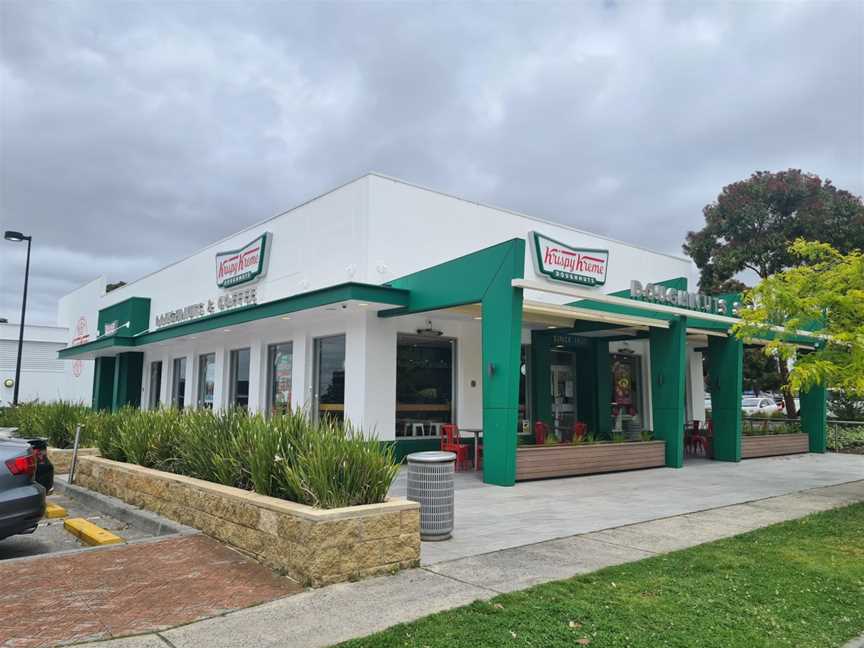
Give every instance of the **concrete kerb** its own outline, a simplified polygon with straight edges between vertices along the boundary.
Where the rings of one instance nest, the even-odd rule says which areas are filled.
[[[54,487],[56,492],[79,502],[86,507],[136,527],[158,539],[176,535],[189,535],[201,533],[199,530],[173,521],[145,509],[135,507],[117,498],[95,492],[73,484],[69,484],[65,476],[55,478]]]

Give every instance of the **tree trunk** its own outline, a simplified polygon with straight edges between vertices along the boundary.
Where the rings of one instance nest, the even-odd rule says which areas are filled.
[[[789,374],[788,366],[784,360],[778,358],[778,366],[783,387],[782,388],[782,392],[785,406],[786,416],[789,418],[796,418],[798,413],[795,406],[794,397],[793,393],[788,389],[787,385]]]

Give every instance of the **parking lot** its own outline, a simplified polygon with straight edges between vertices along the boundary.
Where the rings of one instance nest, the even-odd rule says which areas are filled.
[[[64,518],[43,519],[34,534],[13,536],[0,541],[0,561],[68,551],[81,550],[89,548],[64,528]],[[155,537],[153,530],[131,522],[121,521],[78,500],[59,494],[53,494],[48,497],[48,502],[61,506],[66,509],[68,518],[83,518],[119,536],[126,542]]]

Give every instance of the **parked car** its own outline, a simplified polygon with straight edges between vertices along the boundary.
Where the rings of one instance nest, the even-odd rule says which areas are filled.
[[[773,414],[776,412],[781,411],[774,399],[766,397],[746,397],[742,399],[742,411],[748,416],[756,415]]]
[[[785,401],[782,396],[774,399],[779,411],[786,413],[785,412]],[[800,414],[800,402],[799,398],[793,398],[793,400],[796,412],[796,416]]]
[[[13,535],[32,533],[44,515],[46,503],[46,488],[36,481],[37,465],[37,451],[26,440],[12,439],[0,439],[0,540]],[[53,482],[53,465],[51,472]]]

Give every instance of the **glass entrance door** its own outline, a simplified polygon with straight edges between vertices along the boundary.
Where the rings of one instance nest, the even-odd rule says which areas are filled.
[[[576,377],[572,362],[567,364],[554,364],[550,366],[553,430],[556,437],[560,440],[569,440],[572,436],[574,423],[576,422]],[[571,354],[559,353],[555,355],[563,356]]]

